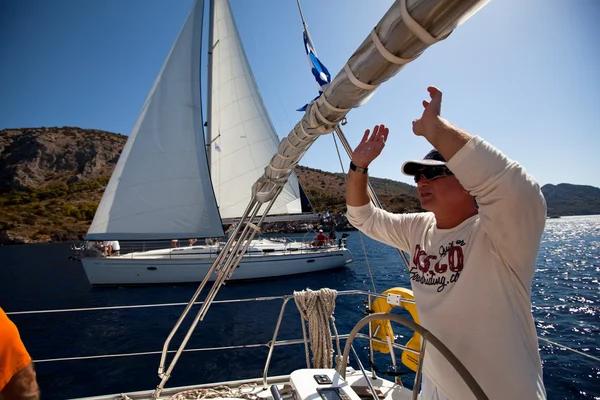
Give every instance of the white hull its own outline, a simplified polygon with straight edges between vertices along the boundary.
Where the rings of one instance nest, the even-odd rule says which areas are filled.
[[[93,285],[115,285],[202,282],[216,258],[215,252],[205,245],[175,249],[166,249],[109,257],[85,257],[81,260],[89,282]],[[342,267],[353,261],[351,254],[346,248],[326,247],[310,249],[303,248],[293,251],[251,252],[243,258],[230,280],[243,280],[267,278],[313,272]],[[213,272],[209,280],[213,282],[216,276]]]

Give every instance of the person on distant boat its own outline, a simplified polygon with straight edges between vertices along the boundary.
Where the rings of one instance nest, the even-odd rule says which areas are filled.
[[[176,239],[172,240],[171,241],[171,247],[173,248],[177,248],[178,246],[178,240]]]
[[[197,241],[197,239],[195,238],[191,238],[193,239],[189,239],[189,243],[190,247],[194,245]]]
[[[103,244],[103,255],[106,257],[113,255],[120,255],[120,245],[118,241],[104,241]]]
[[[336,243],[336,238],[335,229],[333,229],[329,232],[328,239],[330,245],[335,245]]]
[[[430,101],[423,101],[424,110],[422,116],[414,121],[412,127],[415,135],[424,137],[435,147],[422,160],[408,161],[402,165],[402,173],[414,177],[421,206],[429,213],[394,214],[375,208],[370,202],[367,191],[367,168],[383,149],[388,136],[388,129],[383,125],[376,126],[371,136],[368,129],[354,151],[347,182],[347,197],[348,219],[351,224],[372,238],[410,253],[409,274],[421,324],[441,340],[466,367],[490,399],[546,399],[536,330],[531,311],[531,287],[537,256],[546,219],[546,203],[538,184],[521,166],[485,141],[456,127],[440,117],[442,94],[437,88],[429,87]],[[437,351],[428,346],[423,365],[422,399],[474,399],[473,395],[459,376]]]
[[[115,240],[110,242],[110,254],[113,255],[120,255],[120,242]]]
[[[111,252],[111,241],[103,241],[103,256],[105,257],[110,256]]]
[[[8,317],[0,307],[0,399],[4,400],[39,399],[40,393],[38,384],[36,378],[36,373],[30,356],[21,340],[17,327]]]
[[[324,234],[322,229],[319,229],[317,237],[316,237],[314,242],[314,246],[324,246],[327,242],[327,236]]]

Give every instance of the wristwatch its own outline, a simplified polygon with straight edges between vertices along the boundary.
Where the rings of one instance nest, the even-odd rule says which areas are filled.
[[[350,165],[350,169],[358,173],[365,174],[369,173],[368,172],[368,167],[366,168],[356,166],[351,160]]]

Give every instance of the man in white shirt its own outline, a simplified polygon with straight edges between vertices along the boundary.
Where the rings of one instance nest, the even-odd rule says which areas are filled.
[[[103,244],[103,254],[105,257],[113,255],[120,255],[120,245],[118,241],[104,241]]]
[[[120,246],[119,241],[118,241],[115,240],[110,242],[111,250],[111,255],[120,255]]]
[[[421,324],[439,338],[464,364],[490,399],[546,399],[536,331],[531,312],[530,291],[537,256],[546,218],[546,204],[538,185],[517,162],[510,159],[482,139],[459,129],[440,117],[442,94],[437,88],[429,87],[430,101],[423,101],[424,111],[422,117],[413,122],[413,133],[426,138],[436,148],[423,159],[406,162],[402,167],[403,173],[414,176],[421,205],[428,213],[395,214],[374,208],[371,204],[367,192],[367,168],[383,149],[389,130],[382,125],[375,127],[371,136],[368,129],[354,152],[347,183],[348,219],[355,227],[377,240],[410,253],[409,273]],[[436,350],[428,347],[423,368],[424,376],[421,395],[423,399],[473,399],[473,395],[458,375]]]

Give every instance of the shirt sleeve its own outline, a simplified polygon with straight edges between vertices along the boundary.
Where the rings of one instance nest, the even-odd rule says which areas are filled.
[[[0,307],[0,390],[1,392],[15,374],[23,369],[31,362],[31,358],[21,340],[16,326],[7,316]]]
[[[399,214],[391,213],[375,207],[369,202],[368,204],[358,207],[347,205],[348,212],[347,213],[348,221],[356,228],[370,237],[374,239],[407,252],[410,252],[410,235],[413,230],[417,214],[413,213],[403,214]]]
[[[449,160],[448,165],[462,185],[476,200],[479,207],[480,223],[498,254],[519,277],[526,288],[530,287],[535,267],[536,260],[546,219],[546,203],[538,183],[527,173],[523,167],[480,138],[474,137]]]

